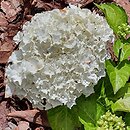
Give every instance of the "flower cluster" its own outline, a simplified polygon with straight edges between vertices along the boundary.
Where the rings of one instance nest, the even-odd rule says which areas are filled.
[[[108,111],[107,113],[106,111],[106,114],[100,117],[102,118],[98,121],[97,122],[98,126],[97,130],[126,130],[124,120],[123,122],[122,117],[119,117],[114,114],[112,114],[112,113]]]
[[[87,96],[94,92],[93,87],[97,83],[99,79],[105,75],[104,64],[106,58],[108,57],[106,49],[106,45],[108,41],[113,39],[113,33],[109,26],[104,18],[95,13],[93,13],[87,9],[82,9],[76,6],[72,6],[62,10],[56,9],[50,11],[37,14],[32,18],[30,22],[25,23],[22,32],[18,32],[14,39],[16,43],[20,43],[19,50],[15,51],[9,59],[9,61],[13,64],[8,66],[6,70],[6,74],[8,79],[7,86],[11,88],[13,94],[16,94],[21,97],[27,97],[34,105],[38,107],[43,106],[44,103],[42,103],[43,99],[46,99],[46,109],[52,108],[62,104],[66,105],[70,108],[75,104],[75,100],[83,93]]]
[[[118,32],[117,32],[119,36],[121,36],[125,38],[126,38],[127,35],[130,34],[130,25],[126,24],[122,24],[122,25],[118,27]]]

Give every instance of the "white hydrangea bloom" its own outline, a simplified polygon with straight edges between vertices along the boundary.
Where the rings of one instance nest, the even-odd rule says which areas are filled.
[[[21,97],[27,97],[35,106],[39,107],[43,107],[42,101],[44,97],[47,99],[46,110],[56,106],[64,104],[71,108],[75,103],[76,98],[80,96],[82,93],[87,96],[94,92],[93,88],[95,84],[97,84],[98,80],[105,75],[104,64],[105,58],[107,57],[106,46],[108,40],[112,40],[113,36],[113,32],[109,27],[105,19],[97,14],[93,13],[87,9],[81,9],[75,6],[71,6],[63,10],[55,9],[54,10],[37,14],[32,18],[31,22],[27,22],[23,27],[23,32],[18,32],[14,39],[16,43],[20,43],[19,50],[13,52],[13,53],[9,60],[13,64],[8,66],[6,70],[6,74],[8,79],[7,85],[11,88],[13,94],[16,94]]]

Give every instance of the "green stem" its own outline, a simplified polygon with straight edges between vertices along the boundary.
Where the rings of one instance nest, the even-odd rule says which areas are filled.
[[[118,65],[120,62],[120,60],[122,48],[120,49],[119,50],[118,61]]]

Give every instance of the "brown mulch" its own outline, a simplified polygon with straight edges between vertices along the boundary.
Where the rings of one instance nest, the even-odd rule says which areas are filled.
[[[47,117],[47,112],[44,110],[35,109],[33,108],[31,103],[26,99],[25,98],[21,100],[16,96],[13,97],[9,99],[5,99],[4,96],[5,87],[4,78],[4,69],[8,61],[9,57],[16,47],[15,42],[14,44],[13,38],[16,34],[16,33],[22,29],[22,25],[26,22],[30,20],[35,14],[44,11],[48,11],[57,8],[61,9],[65,7],[70,3],[75,5],[80,4],[82,8],[83,7],[86,8],[93,9],[94,5],[93,2],[97,3],[106,2],[115,2],[121,6],[125,9],[129,17],[129,24],[130,22],[130,4],[129,0],[0,0],[0,103],[0,130],[29,130],[30,128],[33,130],[51,130]]]

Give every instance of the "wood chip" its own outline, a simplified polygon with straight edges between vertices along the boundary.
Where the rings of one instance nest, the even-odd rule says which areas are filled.
[[[43,112],[36,109],[32,110],[28,110],[22,111],[16,111],[8,114],[7,116],[11,117],[20,118],[27,120],[27,121],[42,125],[48,127],[49,127],[49,123],[47,122],[48,120],[46,118],[47,115],[44,114],[47,114]],[[45,120],[44,118],[45,116]]]

